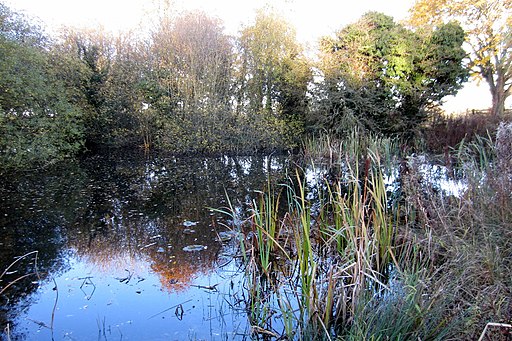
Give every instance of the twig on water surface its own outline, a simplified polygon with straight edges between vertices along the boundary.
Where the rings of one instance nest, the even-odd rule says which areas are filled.
[[[221,283],[216,283],[218,284],[215,284],[211,286],[194,285],[190,285],[193,287],[197,287],[196,288],[209,290],[214,291],[218,291],[217,288],[217,286]]]
[[[8,274],[10,269],[17,263],[23,259],[33,254],[35,254],[35,258],[34,263],[35,271],[31,273],[23,275],[12,281],[10,283],[0,290],[0,294],[1,294],[8,288],[17,282],[27,277],[35,274],[38,278],[40,281],[40,276],[37,267],[37,259],[38,251],[32,251],[30,252],[25,254],[19,257],[8,266],[3,272],[0,276],[0,280],[2,279],[4,275]]]
[[[54,323],[55,313],[58,301],[59,296],[57,284],[54,277],[52,279],[55,285],[54,289],[56,292],[56,297],[52,312],[50,328],[52,336],[52,340],[54,339],[53,334],[54,330],[53,325],[54,327]]]
[[[15,264],[26,257],[28,257],[30,255],[35,253],[36,254],[39,252],[37,251],[32,251],[28,253],[22,256],[21,256],[11,263],[4,271],[0,276],[1,279],[9,270]]]
[[[25,275],[24,275],[12,281],[6,286],[0,290],[0,295],[7,289],[14,284],[19,281],[23,279],[32,275],[37,274],[35,273],[30,273]]]
[[[82,289],[84,285],[89,285],[89,284],[94,286],[95,288],[95,286],[91,279],[93,278],[90,276],[86,276],[88,277],[78,278],[79,280],[83,280],[82,285],[81,283],[80,289]]]
[[[34,267],[35,273],[38,278],[39,281],[41,281],[41,279],[38,269],[38,251],[35,251],[34,263]]]
[[[54,282],[55,286],[52,290],[56,291],[56,296],[54,305],[52,311],[50,324],[49,326],[44,322],[35,320],[28,318],[28,319],[41,327],[48,328],[51,332],[51,340],[54,340],[54,327],[55,313],[59,297],[57,284],[54,278],[52,278],[53,282]]]
[[[128,272],[128,276],[124,278],[120,278],[116,277],[115,279],[120,281],[122,283],[126,282],[127,285],[131,279],[133,275],[128,269],[126,269],[124,270]]]
[[[51,327],[46,324],[46,323],[42,321],[39,321],[29,318],[26,319],[28,320],[38,325],[38,326],[46,328],[51,330]]]
[[[10,332],[10,325],[8,322],[6,326],[4,329],[4,333],[5,333],[7,337],[7,341],[11,341]]]
[[[183,308],[182,304],[179,304],[176,308],[175,313],[176,317],[181,321],[183,318],[184,311]]]
[[[95,292],[96,288],[95,284],[93,283],[91,279],[93,277],[89,276],[84,278],[80,278],[78,279],[81,280],[83,279],[83,281],[80,287],[81,291],[85,294],[85,298],[88,300],[90,300]],[[83,286],[86,285],[92,285],[93,287],[93,289],[90,295],[86,295],[88,294],[83,290]]]
[[[188,300],[183,302],[179,304],[175,305],[160,312],[156,314],[149,317],[148,319],[150,319],[162,314],[170,310],[175,309],[184,304],[192,301],[192,299],[190,299]]]

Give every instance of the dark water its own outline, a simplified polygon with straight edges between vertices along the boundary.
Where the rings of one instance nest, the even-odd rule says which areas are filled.
[[[233,204],[241,211],[246,210],[255,190],[265,189],[268,178],[277,183],[284,181],[290,162],[282,157],[268,157],[168,158],[138,155],[93,157],[43,172],[29,172],[2,179],[0,186],[0,288],[0,322],[3,339],[22,340],[219,340],[244,339],[248,333],[248,323],[239,289],[243,283],[235,240],[221,242],[216,239],[230,223],[226,217],[209,209],[227,206],[226,194],[234,200]],[[188,245],[201,251],[186,251]]]

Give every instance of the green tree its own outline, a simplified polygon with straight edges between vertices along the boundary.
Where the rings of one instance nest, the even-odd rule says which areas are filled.
[[[154,106],[160,94],[154,89],[161,66],[151,54],[150,43],[140,39],[134,32],[127,32],[114,36],[102,30],[74,30],[68,28],[62,32],[61,42],[53,47],[61,61],[62,76],[78,104],[84,108],[87,142],[87,146],[92,149],[103,146],[118,147],[140,147],[149,148],[154,146],[155,139],[159,134],[158,111]]]
[[[345,27],[337,33],[335,38],[324,38],[321,42],[321,52],[319,68],[325,78],[320,86],[319,104],[320,118],[324,126],[337,132],[344,127],[339,123],[348,118],[353,117],[368,129],[386,134],[403,134],[411,136],[420,124],[426,120],[431,109],[441,103],[443,97],[455,94],[467,79],[467,71],[462,63],[465,53],[461,46],[464,40],[464,33],[458,25],[451,23],[444,25],[433,31],[413,32],[394,22],[392,18],[381,13],[371,12],[366,14],[358,21]]]
[[[235,87],[237,95],[235,104],[238,114],[256,117],[256,122],[264,123],[262,129],[267,132],[274,130],[277,135],[298,138],[304,130],[304,118],[308,107],[307,94],[307,87],[312,77],[310,66],[303,54],[301,46],[297,43],[294,29],[280,17],[273,13],[268,14],[261,10],[257,12],[254,24],[243,29],[238,42],[238,60],[236,68]],[[266,136],[261,131],[258,136]],[[257,125],[252,128],[257,132]],[[284,143],[290,143],[295,142],[289,140]],[[270,140],[276,138],[269,136]]]
[[[0,163],[2,168],[16,168],[46,164],[75,154],[83,147],[83,138],[82,111],[68,99],[64,84],[58,76],[52,56],[48,51],[42,34],[34,26],[30,26],[24,17],[11,12],[6,6],[0,5],[0,123]]]
[[[496,115],[503,114],[505,102],[512,92],[512,0],[417,0],[411,10],[410,24],[414,27],[436,27],[451,20],[457,20],[467,32],[466,41],[469,51],[469,65],[475,78],[484,80],[488,83],[492,98],[491,114]]]
[[[153,147],[156,127],[155,119],[153,110],[148,110],[152,95],[146,91],[146,75],[149,71],[149,66],[146,59],[148,55],[146,45],[132,33],[128,32],[113,38],[112,42],[115,52],[103,88],[103,95],[105,99],[103,110],[109,112],[112,140],[115,146],[127,146],[132,147],[142,146],[146,149]]]
[[[113,116],[115,112],[108,107],[106,84],[109,77],[116,52],[112,36],[100,28],[95,30],[65,28],[61,33],[59,43],[54,47],[68,63],[66,70],[69,74],[61,76],[68,82],[68,86],[72,86],[79,91],[77,100],[81,105],[84,112],[84,122],[86,130],[86,146],[91,150],[103,145],[112,144],[113,128]]]

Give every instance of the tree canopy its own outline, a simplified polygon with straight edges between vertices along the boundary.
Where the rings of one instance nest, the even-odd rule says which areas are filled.
[[[360,20],[341,29],[334,38],[326,36],[321,43],[320,69],[324,77],[320,95],[320,110],[325,113],[321,119],[334,131],[341,128],[340,122],[348,116],[353,116],[367,128],[387,134],[412,135],[415,130],[427,117],[430,109],[440,104],[445,96],[455,94],[461,87],[468,75],[462,63],[465,53],[462,48],[464,33],[458,24],[449,23],[430,31],[414,32],[394,22],[393,18],[380,13],[371,12],[364,15]]]
[[[3,167],[25,167],[32,164],[50,162],[72,155],[82,148],[83,129],[81,122],[81,110],[67,99],[65,86],[55,71],[56,59],[46,51],[43,35],[36,27],[29,24],[24,17],[12,12],[6,7],[0,4],[0,145],[0,162]]]
[[[467,34],[466,41],[469,48],[468,55],[468,64],[472,71],[473,76],[484,80],[488,83],[492,97],[492,103],[491,112],[495,115],[503,115],[505,99],[511,94],[512,80],[512,0],[417,0],[412,9],[410,21],[412,26],[421,28],[428,27],[435,27],[452,20],[459,22]]]
[[[307,87],[312,76],[310,66],[303,54],[302,48],[297,41],[295,31],[290,24],[274,13],[267,14],[262,11],[258,11],[253,25],[247,26],[242,30],[238,45],[237,82],[238,89],[237,110],[251,115],[255,115],[274,122],[276,127],[287,142],[295,143],[303,131],[306,112],[308,107],[307,96]]]
[[[306,56],[292,26],[276,13],[258,11],[251,23],[243,27],[237,36],[226,35],[221,21],[202,12],[172,13],[170,6],[145,35],[129,32],[113,35],[101,29],[63,28],[58,36],[47,38],[41,29],[26,18],[1,4],[0,9],[0,149],[1,167],[21,167],[48,163],[82,152],[110,148],[152,148],[178,153],[248,153],[266,150],[289,149],[298,146],[305,131],[312,130],[312,121],[324,128],[340,134],[344,128],[352,129],[354,121],[373,131],[385,134],[411,136],[446,95],[454,95],[468,76],[462,64],[464,33],[459,24],[448,22],[426,29],[410,30],[382,13],[371,12],[322,41],[319,61],[316,67]],[[313,78],[313,70],[319,71],[319,77]]]

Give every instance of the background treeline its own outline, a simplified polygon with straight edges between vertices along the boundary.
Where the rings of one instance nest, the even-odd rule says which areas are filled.
[[[441,24],[431,29],[411,30],[383,14],[370,12],[330,37],[322,39],[317,58],[308,58],[289,24],[276,14],[259,11],[251,24],[244,27],[235,38],[224,33],[223,23],[200,12],[162,15],[146,32],[129,32],[114,36],[106,31],[63,28],[58,36],[48,37],[34,22],[0,4],[0,160],[2,168],[23,167],[48,163],[88,150],[93,151],[108,147],[160,149],[177,153],[247,153],[296,147],[306,132],[313,133],[321,130],[340,135],[356,126],[387,135],[413,136],[444,97],[456,93],[469,76],[463,62],[464,31],[455,23]]]

